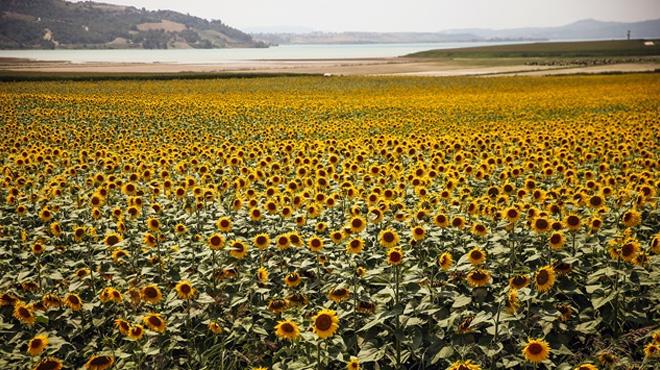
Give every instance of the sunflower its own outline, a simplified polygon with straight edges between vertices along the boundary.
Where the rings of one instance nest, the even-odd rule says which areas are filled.
[[[329,291],[328,296],[329,299],[337,303],[347,299],[350,295],[350,291],[348,289],[341,287],[337,288],[333,288]]]
[[[28,343],[28,347],[27,352],[32,356],[36,356],[40,354],[44,351],[48,344],[48,338],[46,334],[38,334],[31,339]]]
[[[539,269],[536,273],[534,277],[536,287],[539,292],[545,292],[551,289],[555,282],[555,272],[552,266],[548,265]]]
[[[162,300],[163,296],[161,291],[159,287],[155,284],[149,284],[141,289],[141,296],[142,300],[152,304],[158,304]]]
[[[53,217],[53,213],[47,208],[44,208],[40,210],[39,215],[38,215],[40,220],[45,223],[45,222],[49,222]]]
[[[448,370],[481,370],[481,367],[477,364],[473,362],[470,360],[460,360],[451,364],[447,369]]]
[[[381,245],[386,248],[390,248],[395,247],[399,243],[400,239],[399,235],[395,230],[391,229],[385,229],[380,232],[378,238]]]
[[[143,337],[144,333],[144,329],[142,325],[138,324],[135,325],[130,327],[129,331],[128,332],[128,337],[133,340],[139,341]]]
[[[191,282],[187,280],[181,280],[176,284],[175,289],[179,298],[184,300],[188,300],[192,299],[195,295],[197,290],[193,287]]]
[[[150,329],[157,332],[162,333],[166,330],[166,322],[160,314],[156,313],[148,313],[143,319],[144,324]]]
[[[272,312],[277,314],[285,311],[288,307],[288,303],[286,300],[282,299],[274,299],[269,301],[268,305],[268,309]]]
[[[472,287],[482,287],[491,283],[492,277],[489,271],[484,269],[478,269],[470,272],[467,276],[467,283]]]
[[[549,244],[551,249],[556,250],[560,250],[565,244],[566,240],[562,232],[555,232],[550,236],[549,240]]]
[[[290,239],[288,234],[281,234],[277,236],[276,241],[277,248],[280,250],[284,250],[289,248],[290,246]]]
[[[256,275],[259,282],[259,283],[264,284],[268,283],[269,276],[269,272],[268,271],[264,266],[260,267],[259,268]]]
[[[620,255],[623,260],[627,262],[632,262],[635,258],[640,252],[641,248],[640,247],[640,243],[635,239],[630,238],[626,240],[620,249]]]
[[[445,271],[449,269],[453,264],[453,260],[452,256],[450,252],[445,252],[438,256],[437,261],[438,266],[439,266]]]
[[[222,333],[223,329],[221,325],[220,326],[217,322],[211,321],[213,322],[209,322],[207,326],[210,331],[216,335]]]
[[[646,358],[660,358],[660,346],[657,344],[652,342],[647,344],[644,348],[644,354]]]
[[[390,265],[397,265],[401,264],[403,260],[404,254],[402,249],[397,247],[392,247],[394,248],[390,248],[387,252],[387,263]]]
[[[365,243],[363,239],[359,238],[355,238],[351,240],[347,243],[346,250],[347,253],[358,254],[363,250]]]
[[[437,227],[441,228],[445,228],[449,226],[449,219],[447,215],[440,213],[441,214],[436,214],[433,218],[433,222]]]
[[[102,303],[105,303],[111,301],[118,302],[118,303],[122,302],[122,297],[120,292],[115,289],[111,287],[106,287],[100,292],[99,297]]]
[[[521,215],[520,211],[516,208],[514,207],[510,207],[502,212],[502,217],[506,219],[508,221],[512,223],[515,222],[520,219]]]
[[[468,252],[468,259],[470,263],[474,266],[477,266],[483,264],[486,260],[486,253],[478,247],[474,247],[471,251]]]
[[[152,231],[153,232],[158,232],[160,228],[160,221],[156,218],[151,217],[147,218],[146,222],[148,229]]]
[[[582,225],[582,221],[579,216],[575,215],[576,214],[573,214],[566,216],[564,220],[564,223],[567,229],[571,231],[578,231]]]
[[[217,220],[215,224],[218,229],[223,232],[230,232],[232,229],[232,222],[230,218],[228,217],[222,217]]]
[[[290,287],[295,287],[299,285],[302,281],[301,277],[300,276],[297,272],[292,272],[286,275],[284,280],[286,285]]]
[[[520,306],[520,302],[518,298],[517,290],[515,289],[510,289],[507,294],[505,302],[505,308],[508,313],[512,315],[515,315]]]
[[[354,216],[350,221],[349,226],[352,233],[359,233],[366,229],[367,223],[367,222],[363,217],[359,216]]]
[[[314,252],[318,252],[321,251],[324,245],[323,240],[319,237],[315,235],[312,235],[308,240],[307,245],[310,250]]]
[[[107,233],[104,239],[104,244],[109,247],[110,247],[114,246],[122,241],[122,237],[120,234],[114,233]]]
[[[213,233],[207,240],[208,246],[213,250],[219,250],[223,248],[225,243],[225,240],[223,236],[217,233]]]
[[[36,241],[32,246],[32,253],[35,255],[41,255],[46,249],[46,247],[42,241]]]
[[[411,235],[412,239],[416,241],[420,241],[423,240],[426,235],[426,230],[420,225],[416,226],[411,229]]]
[[[250,209],[249,214],[251,220],[255,222],[259,221],[262,219],[263,215],[262,211],[258,208],[255,207],[255,208]]]
[[[589,363],[585,363],[585,364],[578,365],[578,366],[573,369],[575,370],[598,370],[598,368],[594,365]]]
[[[610,352],[606,351],[602,351],[597,354],[597,358],[601,365],[608,367],[613,365],[619,361],[619,360],[616,355]]]
[[[530,280],[528,276],[523,274],[519,274],[514,276],[509,279],[509,286],[514,289],[520,289],[524,288],[529,285]]]
[[[465,226],[465,220],[464,218],[460,216],[457,216],[453,218],[451,222],[452,227],[456,228],[457,229],[463,229]]]
[[[188,230],[188,228],[183,224],[179,223],[175,225],[174,230],[177,235],[181,235],[186,233]]]
[[[152,248],[156,246],[158,239],[152,234],[148,232],[146,232],[143,237],[143,241],[146,246],[150,248]]]
[[[123,249],[119,248],[115,248],[112,253],[111,256],[113,260],[114,263],[119,264],[124,262],[123,258],[128,257],[130,256],[129,252]]]
[[[628,227],[633,227],[637,225],[641,222],[641,214],[635,209],[631,209],[625,213],[622,220],[625,226]]]
[[[89,360],[84,364],[84,368],[91,370],[103,370],[108,369],[112,367],[115,361],[113,356],[107,355],[94,355],[89,358]]]
[[[296,339],[300,336],[300,330],[297,324],[290,320],[283,320],[278,323],[275,327],[276,331],[275,333],[279,338],[288,340],[292,341]]]
[[[360,370],[361,368],[359,359],[357,357],[351,356],[348,362],[347,363],[347,370]]]
[[[117,329],[119,330],[122,335],[128,335],[130,331],[130,324],[124,319],[119,318],[114,320],[114,324]]]
[[[49,357],[41,360],[33,369],[34,370],[61,370],[63,367],[61,360],[58,359],[53,357]]]
[[[261,250],[265,250],[270,245],[271,241],[269,235],[265,233],[260,233],[262,234],[258,234],[253,238],[253,242],[256,247]]]
[[[489,231],[487,227],[484,225],[480,223],[476,223],[472,226],[471,230],[472,234],[481,237],[488,235]]]
[[[78,311],[82,309],[82,307],[83,303],[81,298],[77,294],[71,293],[66,296],[64,300],[64,304],[73,311]]]
[[[228,244],[230,244],[229,254],[233,257],[239,259],[244,259],[245,257],[248,253],[249,248],[247,244],[246,244],[242,241],[238,240],[235,240]]]
[[[526,360],[533,363],[538,363],[542,362],[548,358],[550,353],[550,348],[548,344],[545,340],[541,339],[528,339],[528,341],[524,348],[523,347],[522,353]]]
[[[339,230],[340,231],[334,231],[330,233],[330,238],[334,244],[340,244],[344,238],[344,234],[343,231]]]
[[[550,230],[551,228],[551,224],[547,218],[543,217],[538,217],[532,220],[532,225],[531,225],[533,230],[538,233],[544,233]]]
[[[339,326],[339,320],[337,316],[335,311],[326,309],[320,311],[314,316],[312,324],[312,328],[315,334],[321,339],[325,339],[333,335],[337,330]]]
[[[30,306],[21,301],[17,301],[14,306],[13,315],[14,317],[24,324],[30,326],[34,324],[36,320],[36,317],[34,313],[34,309]]]

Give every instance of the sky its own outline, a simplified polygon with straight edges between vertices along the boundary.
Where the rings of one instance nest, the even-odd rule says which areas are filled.
[[[260,27],[287,26],[302,27],[314,30],[335,32],[348,31],[399,32],[404,31],[429,32],[461,28],[506,28],[559,26],[582,19],[591,18],[599,20],[628,22],[660,18],[660,0],[185,0],[96,0],[94,1],[142,7],[152,10],[169,9],[208,19],[218,19],[231,26],[241,29]]]

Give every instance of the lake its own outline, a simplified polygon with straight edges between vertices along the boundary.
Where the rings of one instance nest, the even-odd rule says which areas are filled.
[[[284,45],[267,48],[190,49],[163,49],[155,50],[133,49],[97,50],[86,49],[82,50],[59,49],[55,50],[0,50],[0,58],[20,58],[44,61],[69,61],[73,63],[105,62],[122,63],[158,63],[203,64],[234,63],[243,61],[266,60],[282,60],[369,58],[397,57],[415,52],[433,49],[442,49],[517,43],[510,41],[504,42],[466,42],[432,43],[384,44],[320,44]]]

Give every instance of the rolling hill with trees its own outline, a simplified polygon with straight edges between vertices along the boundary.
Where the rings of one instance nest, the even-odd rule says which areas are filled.
[[[2,0],[0,4],[0,49],[59,48],[134,48],[155,49],[180,48],[267,47],[267,44],[253,40],[251,36],[218,20],[209,20],[168,10],[150,11],[133,7],[91,2],[69,2],[61,0]]]

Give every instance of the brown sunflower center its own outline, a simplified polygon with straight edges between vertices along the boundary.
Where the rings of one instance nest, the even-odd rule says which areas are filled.
[[[483,254],[482,255],[481,251],[476,250],[471,252],[470,257],[474,260],[478,260],[482,258]]]
[[[155,316],[151,316],[148,318],[148,322],[152,325],[156,327],[158,327],[162,325],[162,323],[161,319]]]
[[[316,328],[322,331],[325,331],[330,329],[332,325],[332,319],[329,315],[325,314],[321,314],[316,318],[315,323]]]
[[[547,271],[546,270],[541,270],[538,274],[537,273],[536,280],[539,285],[543,285],[547,283],[549,280],[549,275]]]
[[[633,254],[635,248],[634,247],[631,243],[627,243],[629,244],[626,244],[622,247],[621,252],[624,257],[627,257]]]
[[[41,347],[43,342],[42,341],[40,338],[34,338],[30,343],[30,348],[35,349],[39,348]]]
[[[580,220],[579,219],[577,216],[569,216],[567,219],[567,223],[572,226],[576,226],[579,225]]]
[[[397,251],[394,251],[389,254],[390,261],[395,262],[399,262],[401,259],[401,254]]]
[[[60,367],[60,363],[55,360],[47,359],[43,361],[35,368],[38,370],[52,370],[59,369]]]
[[[557,234],[553,234],[551,238],[551,243],[554,244],[559,244],[561,241],[561,235]]]
[[[159,295],[158,294],[157,290],[153,287],[146,287],[144,291],[145,296],[146,296],[149,298],[155,298]]]
[[[180,287],[180,291],[184,294],[189,294],[191,292],[192,288],[190,285],[186,284],[182,284]]]
[[[90,362],[91,365],[97,366],[101,366],[105,365],[110,364],[112,360],[107,356],[100,356],[93,358]]]
[[[549,225],[547,220],[543,219],[538,219],[536,222],[536,224],[537,228],[542,229],[546,229]]]
[[[282,330],[286,333],[293,333],[295,330],[292,324],[288,323],[284,323],[281,327]]]
[[[538,343],[532,343],[528,345],[528,352],[532,354],[533,355],[538,355],[542,353],[543,351],[544,350],[542,345]]]
[[[393,242],[395,238],[393,233],[389,232],[387,232],[383,234],[383,240],[388,243],[389,243]]]
[[[351,221],[353,222],[351,223],[354,228],[358,228],[362,226],[362,221],[359,219],[355,219]]]

